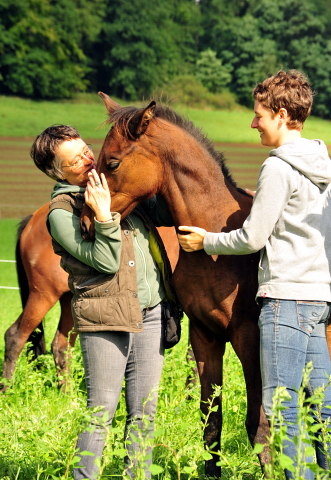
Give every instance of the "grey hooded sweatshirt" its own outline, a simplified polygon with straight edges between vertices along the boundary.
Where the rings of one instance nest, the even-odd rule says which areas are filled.
[[[251,211],[242,228],[226,233],[207,233],[204,239],[204,248],[207,254],[242,255],[260,251],[260,259],[258,275],[259,284],[257,297],[299,300],[331,301],[331,162],[325,144],[320,140],[310,140],[299,138],[285,142],[281,147],[271,151],[268,158],[263,164],[259,174],[256,192]]]

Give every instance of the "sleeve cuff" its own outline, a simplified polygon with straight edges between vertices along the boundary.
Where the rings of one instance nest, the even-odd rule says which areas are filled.
[[[109,220],[105,221],[99,221],[94,217],[95,224],[96,230],[100,230],[113,227],[116,228],[119,226],[121,218],[120,214],[116,212],[111,212],[110,214],[111,218]]]
[[[222,254],[221,249],[221,245],[217,244],[217,248],[215,244],[219,242],[216,241],[218,240],[220,235],[218,233],[208,232],[207,232],[204,238],[203,244],[205,252],[209,255],[218,254]]]

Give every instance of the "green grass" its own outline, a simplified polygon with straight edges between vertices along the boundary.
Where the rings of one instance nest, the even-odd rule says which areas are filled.
[[[259,144],[260,140],[259,135],[256,129],[251,129],[250,127],[254,114],[251,110],[243,108],[241,111],[228,111],[224,110],[214,111],[187,109],[178,110],[184,113],[197,125],[203,128],[203,131],[208,134],[209,138],[216,142],[245,143],[254,143]],[[331,121],[325,120],[315,117],[310,117],[305,123],[303,133],[304,137],[310,139],[318,138],[323,140],[327,145],[331,145]]]
[[[2,238],[1,245],[1,252],[0,259],[13,260],[15,259],[15,252],[16,232],[19,221],[18,219],[0,219],[1,237]]]
[[[98,128],[106,119],[105,108],[102,101],[97,94],[86,94],[78,96],[75,100],[58,102],[42,101],[35,101],[13,97],[0,96],[0,136],[26,137],[34,137],[49,125],[58,123],[69,124],[77,128],[81,134],[83,138],[90,138],[103,139],[108,131],[108,126]],[[218,110],[199,110],[191,108],[176,107],[174,108],[180,113],[185,114],[215,142],[246,143],[260,143],[259,134],[250,128],[253,117],[253,112],[243,107],[236,111]],[[331,122],[314,117],[307,119],[304,129],[304,136],[309,139],[316,138],[321,138],[326,144],[331,145]]]
[[[107,131],[107,127],[100,130],[95,129],[106,120],[106,112],[102,101],[97,95],[95,96],[97,103],[56,102],[44,101],[35,101],[13,97],[0,97],[0,115],[1,121],[0,132],[0,136],[26,137],[34,137],[40,133],[46,127],[53,124],[70,124],[78,129],[83,137],[88,138],[104,138]]]
[[[22,353],[17,364],[13,387],[0,397],[0,478],[6,480],[45,480],[71,478],[71,468],[66,472],[74,453],[75,440],[82,417],[86,414],[86,394],[80,348],[77,342],[73,355],[69,380],[73,388],[65,395],[58,391],[55,367],[50,352],[41,358],[41,369],[37,370],[26,359],[26,350]],[[186,399],[185,381],[189,368],[186,363],[187,325],[185,320],[182,341],[174,348],[167,351],[159,395],[159,401],[156,419],[157,441],[161,446],[155,449],[153,462],[163,468],[163,473],[154,477],[160,480],[178,480],[174,452],[179,460],[181,480],[204,479],[204,458],[206,454],[203,443],[199,405],[200,387],[196,387],[191,391],[192,401]],[[224,420],[222,439],[222,479],[243,479],[258,480],[262,477],[256,456],[251,455],[251,450],[244,426],[246,410],[246,398],[242,368],[232,349],[227,347],[224,363],[224,375],[225,385],[223,390]],[[122,454],[125,411],[124,392],[120,401],[109,436],[105,453],[106,463],[103,478],[122,478],[123,464]],[[4,356],[4,333],[22,311],[18,290],[0,290],[0,368],[2,368]],[[0,259],[13,258],[16,224],[15,220],[0,220]],[[45,323],[47,349],[50,350],[50,343],[55,332],[59,316],[58,304],[47,316]]]
[[[5,240],[0,243],[2,243],[1,248],[0,260],[15,260],[15,254],[16,232],[17,226],[20,221],[13,219],[1,219],[0,224],[1,238]],[[4,286],[17,287],[16,267],[15,263],[9,262],[0,262],[0,286]],[[4,292],[1,288],[0,290],[0,296]]]

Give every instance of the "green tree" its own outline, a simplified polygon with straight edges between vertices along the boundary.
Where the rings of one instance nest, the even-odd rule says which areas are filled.
[[[201,0],[199,1],[201,12],[201,28],[202,32],[200,38],[199,49],[203,51],[209,48],[219,53],[226,38],[227,30],[235,19],[243,17],[252,10],[259,0]]]
[[[225,29],[225,36],[223,40],[223,47],[219,54],[222,59],[225,66],[231,65],[232,69],[232,77],[231,88],[236,94],[241,103],[251,106],[253,103],[252,94],[252,90],[256,83],[263,80],[267,76],[274,72],[277,67],[277,44],[275,40],[271,39],[262,39],[260,33],[258,20],[249,13],[242,17],[236,17]]]
[[[136,99],[149,96],[156,88],[170,81],[175,75],[189,73],[193,73],[198,52],[197,47],[200,26],[199,21],[199,15],[200,9],[198,3],[193,0],[171,0],[167,2],[156,0],[151,9],[149,0],[108,0],[105,20],[97,48],[101,59],[98,75],[98,84],[100,89],[109,90],[120,98]]]
[[[200,3],[195,0],[171,0],[167,3],[170,10],[170,14],[172,22],[171,35],[177,47],[179,60],[176,66],[176,75],[194,74],[195,66],[199,51],[199,44],[202,31],[201,20]]]
[[[149,0],[140,0],[136,2],[129,0],[110,0],[107,5],[106,18],[100,37],[98,48],[102,56],[102,62],[98,74],[98,85],[107,91],[110,87],[111,92],[122,98],[136,99],[150,94],[153,89],[161,83],[162,79],[166,81],[175,70],[175,66],[178,59],[178,53],[175,43],[170,34],[171,28],[171,21],[167,4],[160,0],[156,0],[151,10]]]
[[[49,0],[0,0],[0,92],[5,93],[14,93],[19,95],[37,98],[63,98],[72,96],[73,92],[86,90],[88,82],[85,75],[89,72],[88,60],[81,47],[84,39],[92,37],[95,29],[93,17],[86,15],[85,22],[79,14],[84,12],[87,4],[86,0],[79,2],[82,6],[81,11],[77,8],[75,0],[60,0],[56,3]]]
[[[207,3],[224,14],[221,20],[213,19],[208,23],[204,16],[204,24],[210,27],[209,33],[204,26],[204,39],[209,39],[218,58],[222,59],[224,67],[232,66],[232,77],[231,88],[236,94],[241,103],[252,105],[252,90],[256,83],[280,69],[297,69],[303,71],[308,76],[313,88],[317,93],[314,101],[313,114],[331,117],[331,40],[327,37],[328,28],[327,21],[331,16],[323,15],[323,11],[328,12],[324,0],[318,0],[315,5],[312,0],[267,0],[239,2],[230,5],[224,0],[201,0],[201,10],[204,15]]]
[[[326,22],[327,18],[321,15],[312,0],[280,0],[276,2],[269,0],[262,0],[254,12],[259,24],[260,34],[264,41],[269,41],[276,38],[277,46],[277,64],[285,69],[297,69],[302,71],[307,75],[316,94],[313,107],[314,115],[331,117],[331,41],[326,34]]]
[[[216,52],[218,58],[222,60],[223,66],[233,74],[230,87],[241,103],[252,106],[252,90],[256,82],[262,80],[269,72],[274,70],[277,62],[276,53],[276,43],[272,40],[264,43],[261,38],[258,21],[252,14],[254,7],[259,3],[255,0],[236,0],[232,2],[225,0],[200,0],[203,31],[200,43],[200,48],[210,48]]]
[[[222,64],[222,60],[216,58],[216,52],[210,49],[208,49],[202,52],[201,51],[199,58],[196,63],[196,77],[210,92],[214,93],[221,92],[224,87],[231,82],[231,74],[228,67],[224,67]]]

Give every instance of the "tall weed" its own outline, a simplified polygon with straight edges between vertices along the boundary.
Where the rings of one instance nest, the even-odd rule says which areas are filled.
[[[298,393],[298,416],[299,434],[294,439],[297,451],[296,463],[286,453],[286,449],[283,448],[284,441],[288,440],[287,429],[282,413],[285,409],[284,402],[291,398],[285,387],[277,387],[273,397],[273,414],[270,420],[270,433],[269,444],[271,460],[270,464],[266,466],[266,473],[269,479],[285,479],[284,469],[290,470],[295,480],[304,480],[307,469],[311,469],[314,472],[316,480],[325,480],[329,478],[330,470],[326,471],[318,466],[316,462],[312,463],[307,460],[315,454],[314,442],[318,440],[320,441],[328,463],[330,466],[330,456],[328,450],[328,445],[331,441],[331,433],[330,422],[322,423],[321,408],[325,397],[324,391],[330,384],[331,379],[326,379],[326,385],[316,389],[313,396],[307,398],[305,389],[309,381],[309,377],[313,367],[311,361],[303,371],[303,378],[302,385]],[[256,445],[254,452],[257,453],[262,450],[263,445]]]
[[[72,479],[72,467],[80,460],[76,453],[76,441],[82,425],[88,424],[94,412],[86,409],[86,391],[80,347],[78,341],[70,355],[71,368],[67,374],[71,387],[65,394],[57,389],[57,374],[52,356],[48,354],[39,358],[39,369],[36,369],[36,362],[29,362],[24,351],[18,361],[12,385],[0,398],[0,478],[7,480],[25,480]],[[183,328],[184,337],[178,345],[167,352],[159,393],[158,409],[156,417],[154,437],[145,444],[140,440],[140,433],[132,431],[140,445],[136,460],[137,468],[141,469],[153,446],[153,457],[152,474],[159,480],[204,478],[204,461],[210,457],[203,444],[203,429],[209,418],[202,418],[200,407],[200,382],[186,389],[185,381],[190,369],[186,362],[187,324]],[[227,348],[224,361],[223,416],[224,422],[222,437],[222,479],[234,478],[233,471],[238,478],[262,479],[262,475],[257,458],[251,456],[251,449],[244,426],[246,410],[246,396],[241,365],[231,348]],[[125,478],[124,458],[127,449],[124,440],[125,410],[125,398],[123,389],[117,411],[107,433],[106,445],[102,462],[100,478]],[[215,395],[220,393],[217,386]]]

